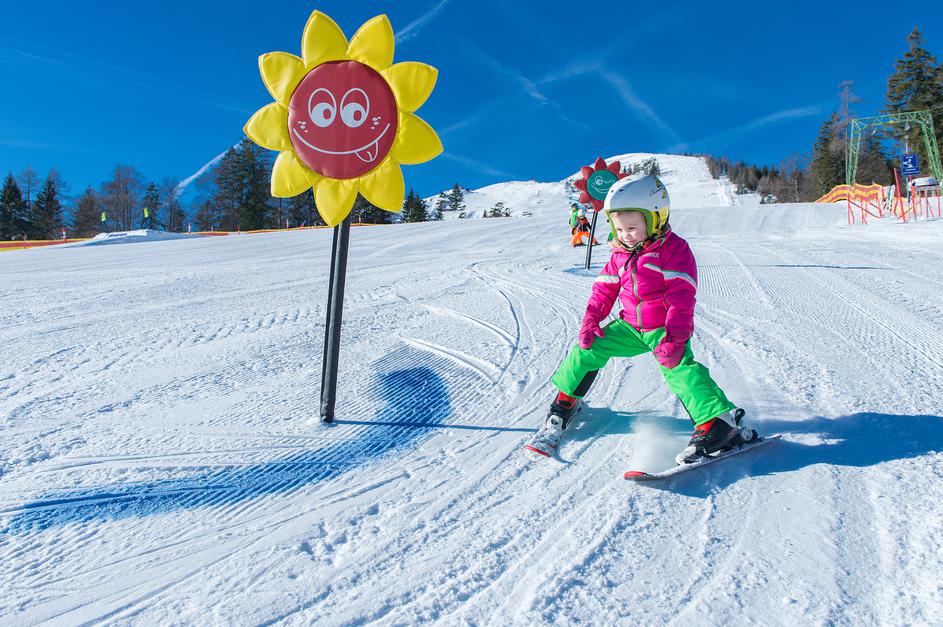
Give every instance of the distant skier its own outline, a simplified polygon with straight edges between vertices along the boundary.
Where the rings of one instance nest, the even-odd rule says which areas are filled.
[[[584,210],[579,209],[576,217],[576,221],[571,231],[572,235],[571,240],[571,246],[573,247],[585,245],[583,239],[589,239],[591,230],[589,221],[587,218]],[[593,237],[592,239],[593,245],[598,245],[598,241]]]
[[[574,233],[577,225],[577,222],[580,209],[578,204],[574,202],[570,206],[570,210],[569,225],[571,229],[571,235]]]
[[[552,455],[581,398],[585,396],[601,368],[613,357],[631,357],[647,353],[654,354],[669,390],[678,396],[694,424],[694,431],[688,445],[676,458],[677,463],[689,463],[705,456],[757,438],[756,431],[738,428],[743,411],[736,408],[712,379],[707,368],[694,360],[689,340],[693,332],[697,281],[696,262],[686,241],[673,232],[668,222],[670,206],[667,190],[655,175],[636,175],[617,182],[609,191],[603,206],[613,235],[611,257],[594,282],[577,342],[551,379],[559,391],[551,406],[545,423],[526,448],[546,456]],[[618,318],[600,329],[600,323],[607,318],[618,296],[623,307]]]

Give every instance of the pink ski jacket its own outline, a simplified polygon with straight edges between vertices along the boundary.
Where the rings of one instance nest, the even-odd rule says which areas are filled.
[[[599,321],[608,316],[618,295],[622,306],[620,317],[638,330],[645,332],[664,327],[666,331],[666,341],[683,344],[691,337],[694,327],[693,321],[696,298],[697,280],[696,262],[687,242],[669,229],[655,241],[647,242],[640,251],[633,252],[613,250],[609,261],[595,280],[586,311]]]

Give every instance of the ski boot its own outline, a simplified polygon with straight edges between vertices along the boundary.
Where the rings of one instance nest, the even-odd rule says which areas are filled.
[[[551,457],[554,453],[571,418],[579,409],[580,399],[574,398],[559,392],[557,397],[552,403],[547,417],[544,424],[534,435],[528,444],[523,447],[529,451],[545,457]]]
[[[759,437],[755,430],[741,427],[741,421],[746,412],[742,409],[738,408],[731,412],[727,412],[699,425],[697,425],[687,447],[675,457],[678,465],[693,463],[704,457],[752,442]]]

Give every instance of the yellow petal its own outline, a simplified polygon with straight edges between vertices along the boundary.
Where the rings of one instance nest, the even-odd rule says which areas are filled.
[[[271,195],[275,197],[286,198],[295,196],[318,184],[321,177],[316,173],[308,169],[295,153],[289,150],[279,154],[273,167],[271,179]]]
[[[399,212],[402,208],[405,192],[405,184],[401,168],[397,162],[391,159],[386,159],[380,166],[360,179],[361,194],[373,205],[387,211],[394,212]]]
[[[292,147],[288,133],[288,108],[278,102],[273,102],[257,111],[244,126],[244,132],[253,142],[262,147],[272,150],[282,151],[291,150]]]
[[[396,138],[390,153],[393,158],[400,163],[407,164],[417,164],[431,160],[442,152],[443,148],[440,140],[435,132],[425,121],[411,113],[401,111],[399,117],[399,127]]]
[[[355,183],[356,179],[342,179],[322,178],[315,191],[316,205],[321,216],[329,226],[335,226],[343,221],[350,212],[356,199],[358,190]]]
[[[314,11],[309,18],[303,33],[302,48],[302,53],[305,64],[308,69],[327,61],[346,59],[347,40],[341,29],[330,17],[319,11]]]
[[[433,91],[437,77],[437,69],[427,64],[416,62],[406,62],[396,64],[381,72],[390,85],[396,99],[399,109],[409,112],[417,111]]]
[[[347,50],[347,56],[352,59],[368,65],[379,71],[385,70],[391,66],[394,54],[395,41],[392,27],[386,15],[380,15],[364,23],[351,40]]]
[[[274,52],[261,55],[259,59],[260,74],[264,83],[271,94],[278,101],[287,105],[294,90],[305,74],[305,68],[304,61],[297,56],[282,52]]]

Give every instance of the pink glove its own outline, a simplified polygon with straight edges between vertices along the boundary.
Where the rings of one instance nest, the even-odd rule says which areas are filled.
[[[679,342],[669,341],[666,337],[657,345],[653,352],[659,363],[666,368],[672,369],[678,365],[682,358],[685,351],[686,342]]]
[[[587,312],[585,316],[579,332],[578,345],[583,349],[589,349],[592,345],[596,337],[602,338],[605,337],[604,331],[599,327],[599,322],[592,313]]]

